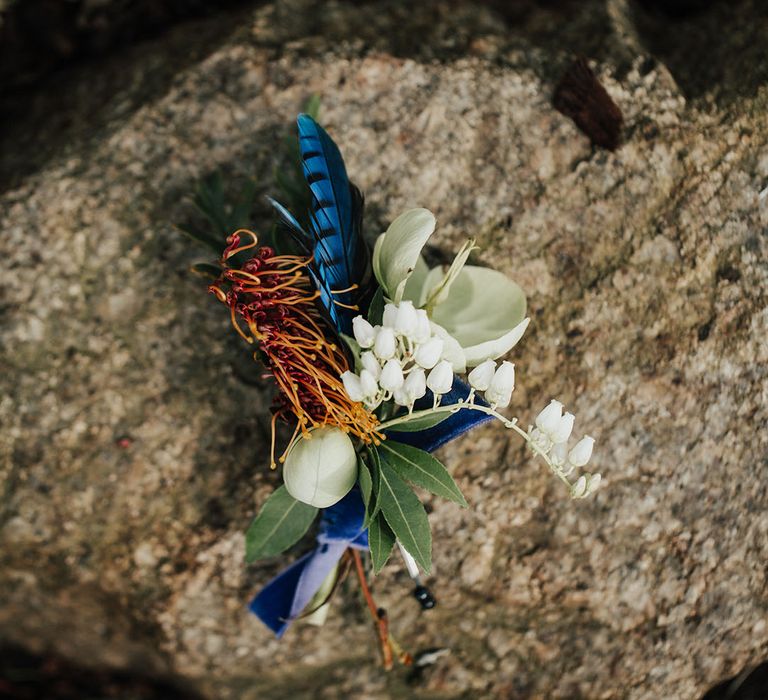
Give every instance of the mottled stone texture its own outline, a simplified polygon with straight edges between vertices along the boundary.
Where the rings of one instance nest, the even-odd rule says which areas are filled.
[[[0,636],[33,649],[52,648],[81,663],[177,673],[218,698],[353,697],[488,698],[695,698],[720,679],[768,656],[766,565],[768,558],[768,344],[768,203],[757,195],[768,183],[768,91],[758,81],[729,94],[704,86],[695,97],[680,89],[685,79],[645,56],[631,7],[591,2],[526,12],[509,27],[492,9],[437,3],[410,13],[398,6],[328,4],[324,20],[300,2],[246,9],[231,30],[200,49],[195,26],[99,67],[84,67],[61,86],[74,120],[47,132],[39,104],[30,116],[41,163],[1,194],[2,424],[0,478]],[[190,216],[185,198],[198,178],[222,166],[230,181],[253,174],[263,195],[270,190],[276,148],[308,94],[322,94],[322,121],[342,147],[351,174],[368,196],[367,229],[374,235],[406,206],[427,206],[440,221],[434,244],[449,252],[471,233],[483,248],[478,259],[514,277],[527,290],[533,324],[514,356],[519,375],[513,410],[525,424],[554,395],[577,415],[577,429],[597,437],[595,464],[606,480],[596,499],[575,503],[501,426],[486,426],[441,451],[471,504],[467,510],[427,497],[435,543],[434,587],[440,606],[421,615],[397,560],[374,583],[378,600],[390,611],[393,632],[410,650],[448,646],[452,654],[419,673],[379,670],[375,642],[355,585],[344,586],[324,629],[298,626],[278,643],[243,608],[249,597],[293,555],[245,568],[243,530],[280,477],[267,469],[269,384],[253,368],[220,307],[185,267],[205,256],[172,227]],[[551,89],[584,35],[595,41],[596,72],[625,115],[625,143],[615,154],[596,149],[550,103]],[[20,162],[23,153],[6,141],[4,164]],[[267,226],[265,207],[258,203],[256,226]],[[195,59],[173,63],[191,44]]]

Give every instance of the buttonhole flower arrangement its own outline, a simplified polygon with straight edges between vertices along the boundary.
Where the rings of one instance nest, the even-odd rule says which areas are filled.
[[[339,148],[311,115],[298,117],[298,142],[309,207],[302,224],[284,205],[270,199],[280,223],[274,246],[283,240],[294,251],[289,254],[259,243],[256,234],[242,228],[229,236],[211,292],[228,310],[233,326],[274,379],[277,390],[272,408],[271,468],[282,467],[283,484],[266,501],[245,535],[247,561],[279,554],[298,541],[318,518],[317,546],[268,583],[249,606],[278,637],[299,617],[320,624],[328,611],[328,600],[348,571],[355,570],[379,634],[384,665],[412,660],[391,635],[385,614],[375,604],[367,583],[366,560],[376,575],[397,548],[416,586],[415,593],[425,610],[436,603],[419,578],[430,571],[433,544],[427,514],[413,487],[418,487],[466,507],[467,503],[449,472],[431,453],[479,424],[494,421],[517,434],[576,500],[592,495],[600,484],[600,474],[583,471],[592,457],[594,439],[587,434],[570,444],[576,418],[554,399],[541,410],[526,430],[516,418],[502,413],[511,403],[515,386],[515,365],[504,358],[522,338],[528,325],[525,295],[517,284],[498,271],[467,264],[476,242],[468,239],[449,266],[429,269],[420,253],[437,226],[432,212],[420,207],[403,212],[369,248],[362,231],[363,195],[349,180]],[[276,446],[276,422],[288,423],[294,432],[286,445]]]

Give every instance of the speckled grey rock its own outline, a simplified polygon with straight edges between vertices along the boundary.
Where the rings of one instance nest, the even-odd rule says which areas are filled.
[[[614,56],[630,56],[621,71],[608,60],[596,70],[625,115],[626,142],[615,154],[597,150],[550,104],[552,66],[568,56],[506,31],[500,18],[484,8],[416,11],[410,33],[395,31],[403,16],[372,6],[329,5],[327,24],[310,25],[303,4],[248,10],[239,29],[207,55],[182,68],[147,100],[138,99],[158,57],[151,45],[132,65],[134,79],[115,91],[99,129],[60,149],[0,198],[3,396],[0,400],[0,637],[37,649],[54,648],[81,663],[178,673],[215,698],[354,697],[696,698],[717,681],[768,655],[766,564],[768,557],[768,264],[768,214],[757,198],[768,183],[768,92],[764,86],[724,104],[687,100],[665,65],[649,63],[616,29]],[[199,177],[222,165],[230,175],[256,174],[261,194],[269,191],[275,149],[309,93],[322,94],[322,121],[343,149],[349,171],[368,196],[367,228],[374,234],[407,206],[427,206],[439,218],[435,244],[452,251],[471,233],[483,248],[479,259],[514,277],[527,290],[533,324],[514,356],[519,380],[512,409],[524,424],[553,396],[577,414],[577,428],[598,438],[594,462],[606,480],[593,500],[571,503],[558,483],[498,426],[486,426],[441,451],[471,505],[467,510],[430,498],[438,608],[420,615],[407,579],[394,559],[375,582],[376,599],[389,610],[393,634],[411,650],[446,646],[452,653],[417,675],[379,670],[374,636],[354,584],[345,586],[324,629],[298,625],[279,643],[243,608],[249,597],[292,556],[244,567],[243,530],[280,477],[267,468],[269,384],[252,372],[221,308],[184,268],[202,255],[171,226],[188,214],[185,197]]]

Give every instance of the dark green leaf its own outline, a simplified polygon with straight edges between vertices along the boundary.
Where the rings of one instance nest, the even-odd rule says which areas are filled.
[[[435,413],[422,416],[416,416],[407,421],[391,427],[387,428],[388,431],[399,432],[414,432],[428,429],[440,423],[450,417],[451,413]]]
[[[373,325],[381,324],[383,318],[384,306],[384,295],[383,288],[379,287],[375,293],[370,303],[367,315],[367,320]]]
[[[371,497],[373,489],[372,477],[368,467],[365,462],[364,458],[362,456],[358,456],[358,478],[364,504],[366,511],[366,516],[363,525],[365,528],[368,523],[368,510],[371,503]]]
[[[368,534],[369,545],[373,567],[374,574],[378,574],[385,564],[389,557],[396,540],[395,536],[381,512],[369,525]]]
[[[443,464],[430,454],[419,449],[393,440],[385,440],[379,447],[380,454],[382,461],[392,468],[403,478],[437,495],[449,499],[466,508],[467,504],[461,492]]]
[[[284,551],[299,540],[305,533],[315,518],[318,509],[314,507],[295,500],[282,485],[270,495],[246,533],[246,561],[251,562],[257,559],[278,554]]]
[[[427,515],[422,504],[411,489],[383,459],[380,472],[381,486],[380,500],[382,513],[396,537],[427,574],[431,568],[431,534]]]
[[[369,524],[378,513],[380,509],[381,480],[380,475],[381,464],[379,455],[375,446],[369,446],[367,451],[372,485],[371,497],[369,503],[366,516],[365,525]]]

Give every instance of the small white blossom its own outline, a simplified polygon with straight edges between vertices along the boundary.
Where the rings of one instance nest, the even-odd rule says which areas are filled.
[[[485,393],[485,397],[488,402],[497,407],[504,408],[509,405],[514,388],[515,377],[514,368],[514,364],[504,361],[495,372],[488,389]]]
[[[393,357],[396,351],[396,339],[393,329],[388,326],[377,328],[374,346],[374,352],[377,357],[382,360],[387,360]]]
[[[573,428],[575,417],[572,413],[565,413],[560,419],[554,431],[552,431],[550,437],[555,444],[567,442],[571,434]]]
[[[587,495],[590,495],[596,491],[599,487],[602,479],[601,474],[597,473],[589,476],[588,480],[587,491]]]
[[[541,431],[549,436],[558,428],[562,414],[563,405],[558,401],[552,400],[549,405],[544,408],[538,415],[535,420],[536,425]]]
[[[427,312],[422,309],[416,310],[417,318],[417,324],[413,339],[417,343],[426,343],[432,336],[432,330]]]
[[[395,359],[391,359],[387,361],[382,369],[379,379],[379,384],[385,391],[392,392],[402,387],[404,383],[404,378],[401,365],[399,361]]]
[[[451,389],[453,382],[453,370],[451,364],[445,360],[441,360],[430,372],[426,379],[426,386],[436,395],[440,395],[448,393]]]
[[[378,360],[372,351],[366,351],[361,354],[360,360],[363,368],[369,372],[378,380],[381,372],[381,366]]]
[[[426,375],[423,369],[419,368],[414,368],[408,375],[405,380],[403,388],[411,399],[412,402],[421,398],[426,394]]]
[[[393,304],[387,303],[384,308],[382,321],[382,325],[390,328],[394,328],[397,311],[397,306]]]
[[[370,347],[374,344],[375,336],[375,332],[373,327],[363,316],[358,316],[353,319],[353,334],[360,347],[365,349]]]
[[[555,467],[562,470],[566,465],[568,457],[567,444],[566,442],[561,442],[553,446],[549,455],[550,460]]]
[[[412,301],[404,301],[399,304],[395,316],[394,329],[397,334],[407,338],[411,338],[417,329],[418,321],[418,317]]]
[[[588,485],[586,476],[582,475],[575,483],[572,488],[572,496],[575,498],[580,498],[586,495]]]
[[[393,392],[393,399],[394,403],[400,406],[406,407],[410,406],[411,402],[409,397],[403,386]]]
[[[344,388],[350,399],[357,402],[362,402],[365,398],[360,377],[350,371],[345,371],[341,376]]]
[[[579,440],[569,453],[568,458],[569,463],[575,467],[583,467],[588,463],[591,457],[595,440],[589,436],[585,436],[580,440]]]
[[[376,403],[376,397],[379,392],[379,388],[377,380],[372,373],[365,369],[359,374],[360,378],[361,386],[366,403],[370,403],[371,404]]]
[[[428,370],[433,368],[440,359],[444,348],[444,343],[442,339],[436,336],[419,345],[414,355],[415,362],[421,367]]]
[[[496,361],[489,359],[480,364],[471,371],[468,376],[468,380],[470,384],[475,390],[483,392],[488,389],[494,376],[496,369]]]

